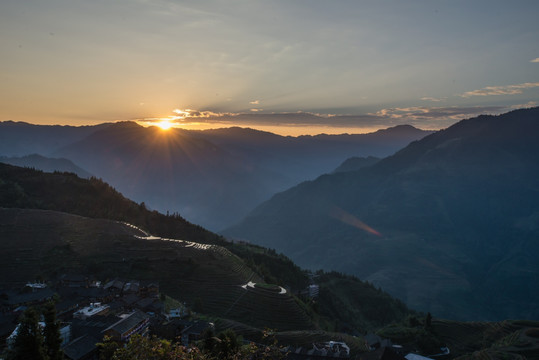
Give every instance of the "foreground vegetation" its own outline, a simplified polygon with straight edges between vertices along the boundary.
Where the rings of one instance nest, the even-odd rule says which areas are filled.
[[[141,359],[164,360],[230,360],[283,359],[285,356],[277,346],[272,346],[258,345],[251,342],[243,345],[242,338],[237,336],[233,331],[229,330],[215,335],[211,332],[207,332],[197,346],[187,348],[178,342],[161,339],[154,337],[133,336],[125,346],[121,346],[109,339],[105,339],[103,343],[99,344],[100,350],[100,360],[124,360]]]
[[[129,360],[136,359],[169,360],[208,360],[281,359],[285,356],[276,345],[276,341],[267,345],[258,345],[252,342],[244,344],[243,339],[229,329],[216,335],[210,330],[206,331],[203,338],[195,346],[185,347],[177,341],[171,341],[154,337],[132,336],[126,344],[116,342],[106,335],[102,342],[97,344],[100,360]],[[30,307],[21,316],[17,334],[14,339],[11,347],[7,349],[5,355],[7,360],[61,360],[65,358],[61,349],[60,324],[56,318],[54,303],[50,302],[41,308]],[[40,315],[44,317],[44,328],[39,323]],[[264,337],[269,337],[270,332],[266,332]]]

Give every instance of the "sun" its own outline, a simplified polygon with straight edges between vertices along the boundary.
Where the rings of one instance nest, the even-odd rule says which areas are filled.
[[[164,119],[157,123],[157,125],[163,130],[169,130],[172,126],[173,125],[170,120]]]

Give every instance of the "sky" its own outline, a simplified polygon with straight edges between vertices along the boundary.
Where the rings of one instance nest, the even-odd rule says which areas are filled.
[[[401,124],[409,124],[426,129],[443,129],[459,120],[485,113],[498,114],[517,108],[539,106],[539,1],[455,0],[372,0],[265,0],[1,0],[0,8],[0,121],[12,120],[41,124],[88,125],[115,121],[134,120],[147,125],[167,118],[174,126],[199,129],[229,126],[251,127],[283,134],[358,133]]]

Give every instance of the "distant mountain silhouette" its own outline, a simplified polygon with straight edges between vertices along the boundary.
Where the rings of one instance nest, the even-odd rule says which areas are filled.
[[[373,165],[379,161],[380,161],[380,158],[370,156],[368,157],[353,157],[349,158],[342,163],[338,168],[333,171],[333,173],[355,171],[365,167]]]
[[[314,179],[322,174],[331,172],[348,157],[355,156],[371,156],[384,157],[394,153],[415,140],[419,139],[434,132],[417,129],[409,125],[401,125],[365,134],[318,135],[314,136],[309,135],[296,137],[283,136],[251,129],[234,128],[200,131],[199,136],[227,149],[232,153],[242,157],[246,162],[252,162],[280,175],[285,181],[277,187],[274,192],[280,191],[306,180]]]
[[[94,132],[111,125],[107,123],[93,126],[81,126],[77,127],[73,126],[47,125],[36,125],[23,122],[5,121],[0,123],[0,155],[9,157],[36,154],[47,156],[51,156],[56,149],[82,139]]]
[[[0,133],[7,143],[0,146],[0,155],[25,155],[24,151],[49,156],[66,158],[98,177],[102,178],[131,198],[157,210],[177,212],[191,221],[214,230],[219,230],[236,223],[256,206],[276,193],[302,182],[332,171],[345,159],[351,156],[388,156],[412,141],[431,133],[408,126],[400,126],[362,135],[330,135],[287,137],[252,129],[234,128],[200,131],[189,131],[174,129],[165,132],[155,127],[145,128],[133,122],[124,122],[87,127],[40,126],[21,123],[6,122],[0,124]]]
[[[188,132],[172,129],[166,132],[156,127],[145,128],[131,122],[115,124],[96,132],[82,140],[58,150],[57,154],[71,159],[104,179],[120,190],[127,196],[138,201],[143,201],[151,207],[164,211],[168,210],[180,212],[186,218],[197,223],[207,225],[225,224],[232,220],[229,208],[246,213],[252,205],[247,207],[243,202],[246,196],[256,201],[264,200],[265,181],[270,175],[250,164],[245,163],[222,148],[206,140],[191,136]]]
[[[36,154],[19,157],[4,157],[0,156],[0,162],[22,167],[27,167],[48,172],[60,171],[61,172],[71,172],[76,174],[82,178],[87,178],[91,176],[91,174],[76,165],[68,159],[49,158]]]
[[[306,182],[277,195],[257,208],[242,223],[225,231],[225,235],[251,241],[283,252],[303,267],[332,269],[354,274],[373,282],[405,301],[409,306],[441,316],[459,319],[539,318],[539,288],[536,284],[538,274],[539,232],[539,108],[513,111],[499,116],[482,116],[466,120],[412,143],[404,149],[372,166],[355,171],[322,176],[314,181]]]

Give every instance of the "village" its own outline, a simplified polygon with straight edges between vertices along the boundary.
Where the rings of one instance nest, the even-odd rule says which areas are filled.
[[[113,341],[125,344],[135,334],[146,336],[150,334],[169,339],[180,339],[185,346],[199,339],[202,333],[213,326],[210,322],[199,320],[186,320],[191,313],[186,306],[178,302],[173,302],[175,306],[171,308],[169,299],[160,293],[158,283],[154,282],[116,279],[104,283],[82,275],[64,274],[52,287],[40,282],[27,284],[23,289],[1,290],[0,341],[8,348],[17,334],[17,319],[29,306],[39,306],[51,301],[55,302],[57,316],[62,324],[60,331],[65,359],[74,360],[98,359],[98,345],[106,335]]]
[[[0,353],[12,346],[18,330],[18,319],[28,307],[39,306],[52,301],[55,305],[57,317],[61,323],[60,334],[62,341],[61,347],[66,360],[93,360],[99,358],[99,345],[105,337],[119,344],[126,344],[134,335],[151,336],[171,340],[180,340],[182,344],[187,347],[202,339],[206,331],[213,333],[215,325],[207,318],[201,316],[184,304],[161,293],[158,282],[148,281],[113,279],[104,283],[88,276],[77,274],[65,274],[52,284],[43,282],[29,282],[21,289],[0,290],[0,339],[2,346]],[[286,359],[350,358],[350,347],[342,341],[329,340],[324,342],[313,343],[308,346],[280,345],[280,351]],[[374,334],[368,334],[364,336],[366,347],[371,351],[361,354],[360,359],[391,359],[428,360],[429,358],[418,355]],[[305,291],[305,296],[318,297],[319,290],[318,286],[311,284]],[[449,349],[445,348],[437,356],[449,355]],[[241,286],[247,290],[252,284]],[[246,344],[251,340],[245,339]]]

